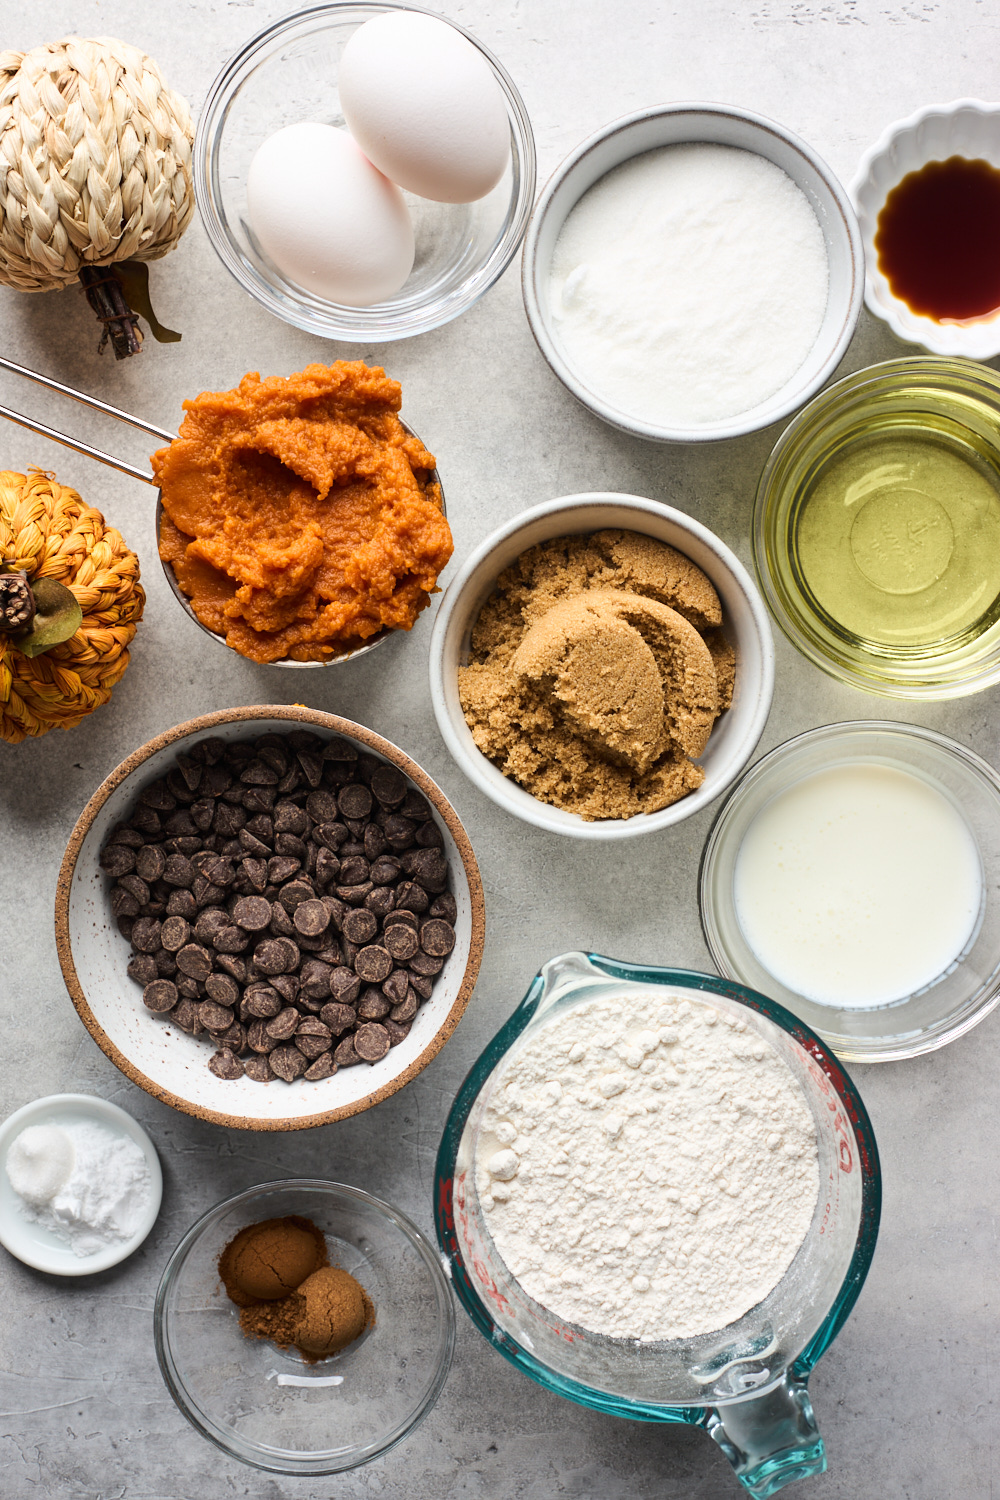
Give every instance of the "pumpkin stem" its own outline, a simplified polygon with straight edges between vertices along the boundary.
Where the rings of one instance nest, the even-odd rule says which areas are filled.
[[[29,629],[36,614],[35,600],[25,572],[21,571],[14,571],[0,575],[0,632],[17,632]]]
[[[125,296],[121,283],[112,266],[84,266],[78,274],[89,304],[104,327],[98,351],[102,353],[110,337],[116,360],[122,360],[141,351],[143,336],[138,326],[138,316],[132,310]]]

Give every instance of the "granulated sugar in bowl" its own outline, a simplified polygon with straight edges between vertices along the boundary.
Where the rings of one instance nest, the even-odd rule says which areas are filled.
[[[700,441],[742,435],[785,417],[810,397],[833,373],[847,349],[860,309],[864,278],[861,239],[851,203],[828,167],[805,143],[773,121],[728,106],[693,104],[652,108],[605,127],[585,142],[559,167],[536,205],[524,244],[523,287],[526,312],[540,350],[571,393],[604,420],[632,434],[659,441]]]

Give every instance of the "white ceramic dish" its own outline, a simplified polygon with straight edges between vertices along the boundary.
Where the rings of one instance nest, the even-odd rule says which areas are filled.
[[[426,1065],[452,1034],[471,996],[481,960],[484,930],[482,887],[476,861],[461,822],[436,784],[396,746],[349,720],[298,706],[230,709],[181,724],[138,749],[102,783],[82,813],[69,842],[60,873],[56,901],[56,940],[64,977],[80,1017],[101,1049],[132,1081],[165,1103],[202,1119],[233,1128],[285,1131],[324,1124],[362,1111],[397,1091]],[[110,831],[127,816],[141,788],[169,771],[179,750],[211,735],[228,740],[246,740],[265,733],[286,733],[297,728],[354,740],[364,752],[396,765],[430,801],[444,839],[457,906],[456,941],[428,1001],[421,1005],[407,1037],[376,1064],[349,1067],[322,1081],[260,1084],[246,1077],[231,1081],[218,1079],[207,1069],[211,1048],[149,1013],[143,1006],[141,989],[125,972],[132,952],[112,920],[108,881],[97,860]]]
[[[889,193],[908,174],[935,160],[944,160],[956,155],[972,159],[984,159],[1000,169],[1000,105],[961,98],[948,104],[929,106],[891,125],[862,157],[850,187],[863,239],[866,270],[865,303],[871,313],[883,321],[901,341],[919,345],[931,354],[986,360],[1000,353],[1000,316],[963,326],[944,324],[917,314],[893,295],[880,269],[874,245],[878,216]]]
[[[699,811],[728,788],[749,760],[766,723],[774,687],[774,649],[769,620],[757,589],[736,556],[706,527],[679,511],[642,497],[604,492],[559,497],[523,513],[488,537],[466,562],[445,593],[436,618],[431,640],[430,669],[432,703],[442,737],[463,772],[491,799],[514,816],[550,832],[583,839],[602,841],[634,837],[675,825]],[[665,809],[624,820],[585,821],[580,816],[541,802],[506,776],[476,747],[458,699],[458,668],[468,660],[471,630],[500,573],[528,548],[560,535],[594,532],[606,528],[622,528],[647,534],[680,550],[708,575],[721,598],[724,628],[736,653],[736,682],[732,707],[718,719],[701,762],[707,774],[701,787]]]
[[[608,423],[634,435],[656,441],[692,442],[728,438],[756,431],[789,415],[806,401],[831,377],[846,352],[859,316],[864,284],[864,255],[856,217],[845,190],[822,159],[806,143],[779,124],[751,112],[717,104],[687,103],[650,108],[609,124],[584,141],[557,169],[539,197],[527,230],[522,261],[522,288],[528,320],[539,348],[556,375],[578,400]],[[735,418],[693,427],[649,424],[608,403],[576,374],[564,357],[554,331],[549,302],[549,271],[556,240],[571,210],[591,186],[622,162],[658,147],[689,142],[711,142],[751,151],[777,164],[805,194],[823,229],[829,265],[829,292],[825,318],[812,351],[791,380],[773,396]]]
[[[98,1097],[82,1094],[59,1094],[35,1100],[14,1112],[0,1126],[0,1241],[9,1252],[34,1269],[60,1276],[81,1276],[103,1271],[123,1261],[143,1243],[157,1218],[162,1200],[162,1171],[153,1143],[139,1124],[121,1108]],[[68,1244],[42,1225],[26,1218],[19,1209],[21,1200],[12,1187],[5,1171],[6,1155],[13,1142],[27,1127],[46,1124],[70,1127],[86,1122],[100,1125],[132,1139],[144,1152],[150,1174],[150,1202],[140,1227],[128,1240],[87,1256],[78,1256]]]

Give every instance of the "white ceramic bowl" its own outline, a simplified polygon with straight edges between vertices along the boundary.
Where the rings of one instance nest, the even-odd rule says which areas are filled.
[[[634,837],[675,825],[702,809],[728,788],[749,760],[766,723],[774,687],[774,646],[769,621],[759,593],[740,561],[710,530],[683,513],[649,499],[617,493],[590,493],[557,498],[523,513],[489,536],[467,560],[444,594],[431,637],[430,672],[432,702],[441,734],[460,768],[491,799],[514,816],[550,832],[590,840],[610,840]],[[622,528],[648,535],[679,549],[708,575],[721,598],[724,629],[737,654],[733,705],[717,721],[700,762],[707,774],[700,788],[658,812],[622,819],[591,821],[538,800],[505,775],[476,746],[460,705],[457,669],[468,660],[472,628],[500,573],[528,548],[560,535],[592,532],[607,528]]]
[[[95,1096],[80,1094],[60,1094],[34,1100],[9,1116],[0,1127],[0,1243],[24,1263],[43,1272],[63,1276],[87,1275],[105,1270],[125,1260],[143,1243],[156,1221],[162,1201],[162,1171],[151,1138],[135,1120],[118,1106]],[[55,1125],[70,1128],[85,1122],[99,1125],[133,1140],[144,1152],[150,1175],[150,1197],[147,1210],[136,1231],[129,1239],[86,1256],[78,1256],[70,1245],[42,1225],[26,1218],[19,1210],[20,1200],[11,1185],[5,1170],[6,1154],[16,1138],[31,1125]]]
[[[329,714],[299,706],[227,709],[180,725],[140,747],[102,783],[85,808],[71,836],[59,875],[56,903],[56,940],[64,978],[80,1017],[101,1049],[132,1081],[157,1098],[191,1115],[232,1128],[283,1131],[325,1124],[365,1110],[400,1089],[434,1057],[456,1028],[474,988],[482,953],[484,926],[482,886],[475,857],[459,818],[435,783],[401,750],[366,728]],[[132,949],[118,931],[111,914],[108,878],[99,867],[99,853],[112,828],[128,815],[141,788],[167,773],[179,751],[211,734],[229,741],[298,729],[354,740],[364,752],[396,765],[430,801],[443,838],[457,904],[456,943],[436,981],[431,998],[420,1006],[408,1036],[378,1063],[347,1068],[322,1081],[260,1084],[246,1077],[231,1081],[216,1078],[207,1067],[211,1048],[144,1010],[141,989],[126,973]]]
[[[986,360],[1000,353],[1000,316],[965,326],[943,324],[917,314],[893,295],[879,267],[874,241],[879,213],[890,191],[906,176],[930,162],[955,156],[984,159],[1000,169],[1000,105],[961,98],[949,104],[929,106],[889,126],[875,144],[863,155],[849,190],[857,210],[864,247],[866,270],[865,302],[870,312],[885,322],[900,341],[918,344],[931,354]]]
[[[728,438],[753,432],[783,418],[805,403],[831,376],[845,354],[859,317],[864,283],[864,255],[857,221],[847,194],[826,163],[806,143],[779,124],[748,111],[718,104],[686,103],[650,108],[609,124],[584,141],[557,169],[539,197],[525,237],[522,267],[522,287],[527,317],[538,346],[556,375],[578,400],[608,423],[634,435],[656,441],[692,442]],[[805,194],[823,229],[829,265],[829,291],[826,313],[814,347],[795,375],[773,396],[736,417],[692,427],[650,424],[612,405],[580,378],[565,358],[554,330],[549,300],[549,271],[557,238],[567,218],[582,196],[602,177],[628,159],[663,146],[696,142],[716,143],[757,153],[779,166]]]

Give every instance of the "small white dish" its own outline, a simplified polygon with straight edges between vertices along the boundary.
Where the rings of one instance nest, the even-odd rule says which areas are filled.
[[[434,622],[430,652],[431,699],[440,732],[459,767],[479,789],[513,816],[550,832],[594,842],[629,838],[671,827],[701,810],[731,785],[751,756],[766,723],[774,688],[774,645],[766,610],[753,581],[731,550],[705,526],[681,512],[652,500],[626,494],[599,492],[560,497],[526,511],[489,536],[470,557],[446,591]],[[733,706],[718,718],[700,762],[706,772],[702,786],[662,810],[625,819],[588,820],[539,800],[506,776],[477,747],[463,713],[458,690],[458,668],[468,661],[472,629],[501,572],[525,550],[557,536],[594,532],[615,527],[651,536],[676,548],[704,571],[718,591],[723,611],[723,629],[736,653],[736,673]]]
[[[866,264],[865,305],[903,342],[918,345],[931,354],[985,360],[1000,354],[1000,315],[964,326],[945,324],[915,313],[892,293],[880,268],[874,244],[879,214],[890,192],[908,175],[932,161],[942,161],[954,156],[985,160],[1000,169],[1000,105],[961,98],[951,103],[926,107],[891,125],[862,157],[849,190],[858,214]]]
[[[34,1269],[60,1276],[83,1276],[102,1271],[122,1262],[143,1243],[157,1219],[162,1199],[162,1175],[159,1159],[150,1137],[128,1113],[106,1100],[86,1094],[57,1094],[32,1101],[9,1116],[0,1127],[0,1242],[13,1255]],[[29,1220],[21,1211],[21,1199],[12,1186],[6,1172],[6,1154],[15,1140],[28,1126],[53,1125],[69,1128],[88,1122],[129,1137],[142,1149],[150,1171],[150,1202],[139,1229],[127,1240],[87,1256],[78,1256],[68,1243],[41,1224]]]
[[[558,378],[578,400],[606,422],[633,435],[654,441],[697,442],[742,436],[782,419],[808,401],[831,376],[846,353],[860,314],[864,279],[864,254],[855,214],[847,193],[822,158],[798,137],[771,119],[735,107],[709,103],[680,103],[652,107],[607,125],[585,140],[556,170],[538,199],[525,236],[522,266],[522,289],[527,318],[539,349]],[[575,205],[598,180],[627,160],[662,146],[704,141],[742,149],[766,158],[784,171],[807,198],[824,233],[829,269],[827,310],[813,349],[791,379],[776,394],[736,417],[695,426],[650,423],[612,405],[578,376],[563,354],[554,328],[549,296],[550,267],[558,235]]]

